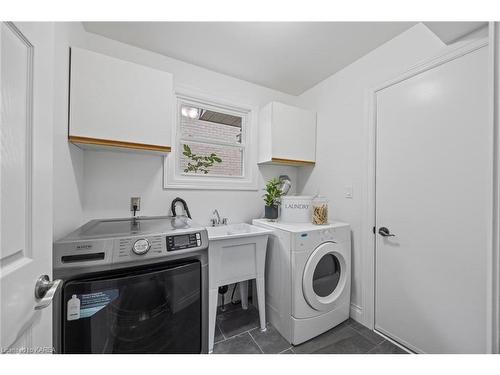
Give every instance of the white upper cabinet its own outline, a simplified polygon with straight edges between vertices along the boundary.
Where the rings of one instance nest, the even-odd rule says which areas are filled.
[[[158,153],[168,153],[171,147],[171,132],[173,113],[173,74],[79,48],[71,47],[69,141],[84,147],[92,147],[143,151]]]
[[[310,111],[276,102],[272,102],[261,109],[259,123],[259,163],[283,164],[294,165],[314,165],[316,157],[316,113]]]

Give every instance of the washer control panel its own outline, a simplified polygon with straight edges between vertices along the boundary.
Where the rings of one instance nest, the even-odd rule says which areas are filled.
[[[170,259],[177,259],[189,253],[198,255],[208,249],[209,242],[207,229],[188,220],[184,223],[186,227],[174,226],[174,219],[170,217],[137,218],[137,223],[127,219],[99,220],[91,221],[68,236],[55,242],[53,250],[54,269],[63,274],[63,270],[76,269],[81,270],[87,267],[98,267],[109,268],[125,266],[125,263],[138,262],[142,264],[155,261],[166,261]],[[96,229],[96,225],[104,225],[104,227]]]
[[[149,250],[151,246],[149,241],[146,239],[142,238],[135,241],[132,249],[134,253],[138,255],[142,255],[146,254]]]
[[[202,245],[201,233],[199,231],[195,233],[182,234],[169,236],[166,237],[167,251],[173,251],[182,250],[190,248],[199,247]]]

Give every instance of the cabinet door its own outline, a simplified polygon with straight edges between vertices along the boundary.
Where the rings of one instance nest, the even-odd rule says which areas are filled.
[[[172,74],[83,49],[72,47],[71,52],[70,125],[69,127],[70,137],[81,137],[99,140],[123,142],[145,145],[170,146],[173,101],[172,100]]]
[[[315,161],[316,131],[316,113],[276,102],[273,103],[272,120],[272,133],[273,144],[272,157],[276,158],[301,161]]]

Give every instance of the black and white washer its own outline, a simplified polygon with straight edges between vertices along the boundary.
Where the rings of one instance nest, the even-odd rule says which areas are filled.
[[[54,342],[57,353],[206,353],[208,341],[207,311],[208,305],[208,238],[206,229],[197,225],[186,217],[172,217],[166,216],[103,220],[93,220],[54,244],[54,278],[62,279],[63,283],[54,301]]]

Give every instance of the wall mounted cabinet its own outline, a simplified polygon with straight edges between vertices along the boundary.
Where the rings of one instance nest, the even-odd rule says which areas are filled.
[[[84,49],[71,47],[70,86],[69,141],[85,148],[101,148],[158,153],[163,154],[171,151],[171,130],[173,114],[173,76],[169,73]]]
[[[315,165],[316,143],[316,113],[299,108],[277,102],[272,102],[261,109],[259,121],[259,164],[281,164],[301,166],[302,165]]]

